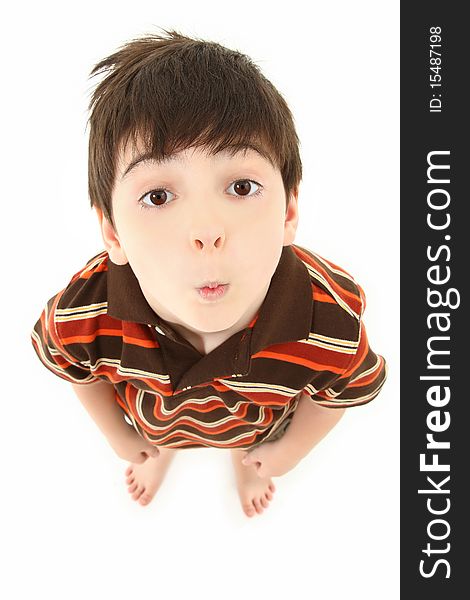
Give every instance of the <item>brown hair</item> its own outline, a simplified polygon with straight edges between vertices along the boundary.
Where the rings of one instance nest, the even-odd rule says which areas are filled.
[[[261,146],[265,156],[281,172],[286,196],[286,209],[292,192],[297,189],[302,177],[302,167],[299,151],[299,143],[290,109],[282,96],[249,57],[213,42],[189,38],[176,31],[163,30],[169,37],[152,34],[132,40],[95,65],[89,77],[108,70],[107,75],[95,88],[88,107],[90,114],[88,121],[90,125],[88,171],[88,186],[91,205],[100,208],[107,219],[113,224],[111,196],[116,175],[117,159],[131,137],[135,148],[143,143],[143,150],[158,159],[193,146],[204,146],[212,153],[250,144]]]

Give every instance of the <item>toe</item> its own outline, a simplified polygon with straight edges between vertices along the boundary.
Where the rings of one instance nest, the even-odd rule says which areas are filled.
[[[129,465],[129,466],[125,472],[125,475],[128,476],[131,474],[133,469],[132,470],[132,465]]]
[[[152,500],[153,496],[147,492],[143,492],[139,499],[139,503],[143,505],[145,505],[149,503]]]
[[[273,483],[270,483],[269,486],[269,490],[270,488],[271,492],[274,492],[276,488],[275,487]]]
[[[263,496],[260,497],[260,502],[263,507],[266,508],[269,506],[269,503],[267,499]]]
[[[141,486],[140,487],[139,486],[135,492],[132,497],[134,500],[138,500],[143,492],[145,487]]]
[[[131,485],[130,485],[128,489],[129,493],[132,493],[137,489],[138,485],[136,482]]]
[[[243,509],[246,514],[251,517],[252,516],[255,514],[255,510],[253,505],[252,503],[248,503],[248,504],[243,505]]]
[[[129,485],[133,483],[135,479],[136,478],[132,475],[127,478],[126,483]]]
[[[268,490],[268,491],[265,492],[265,495],[268,500],[272,500],[273,496],[272,492]]]
[[[263,512],[263,508],[260,503],[259,498],[254,498],[253,501],[253,503],[255,507],[257,512],[260,514]]]

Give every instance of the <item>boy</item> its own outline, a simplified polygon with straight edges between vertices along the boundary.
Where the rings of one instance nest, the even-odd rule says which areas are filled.
[[[126,472],[129,493],[144,506],[152,500],[177,449],[207,447],[230,448],[243,511],[250,517],[267,507],[275,489],[270,477],[283,475],[295,466],[337,423],[346,408],[370,402],[379,392],[386,378],[385,360],[370,349],[361,317],[365,307],[364,292],[347,272],[317,254],[293,244],[298,221],[298,188],[303,172],[292,115],[282,96],[246,56],[213,43],[166,31],[167,37],[154,35],[133,40],[96,65],[90,75],[109,70],[90,101],[89,195],[99,220],[105,250],[88,261],[63,290],[49,300],[32,332],[33,347],[47,368],[68,381],[119,457],[131,462]]]

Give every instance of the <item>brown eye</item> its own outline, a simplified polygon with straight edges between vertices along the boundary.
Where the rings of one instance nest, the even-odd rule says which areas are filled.
[[[261,193],[262,187],[260,184],[255,181],[251,180],[237,180],[230,185],[230,189],[233,186],[235,194],[240,197],[247,196],[252,197],[256,196]]]
[[[243,195],[248,195],[251,190],[251,182],[248,180],[241,180],[234,183],[234,189],[238,194]]]
[[[151,203],[155,205],[159,205],[164,204],[167,199],[167,194],[165,190],[152,190],[148,195],[149,200]]]
[[[142,207],[147,208],[165,208],[170,202],[172,200],[168,198],[168,194],[172,195],[172,193],[164,189],[155,189],[148,192],[141,198],[140,203]]]

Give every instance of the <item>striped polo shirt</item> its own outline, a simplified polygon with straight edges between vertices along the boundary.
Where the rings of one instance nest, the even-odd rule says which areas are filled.
[[[49,300],[32,331],[32,343],[39,358],[46,367],[61,378],[76,384],[86,384],[102,380],[114,385],[116,401],[122,409],[126,420],[141,435],[155,445],[177,448],[247,448],[270,438],[286,419],[291,420],[303,392],[312,402],[334,409],[361,405],[370,401],[378,394],[386,379],[387,367],[384,358],[370,349],[361,317],[365,308],[364,291],[346,271],[317,254],[298,245],[284,246],[265,299],[252,322],[205,356],[155,313],[146,300],[130,265],[115,265],[104,251],[90,259],[82,270],[76,273],[66,287]]]

